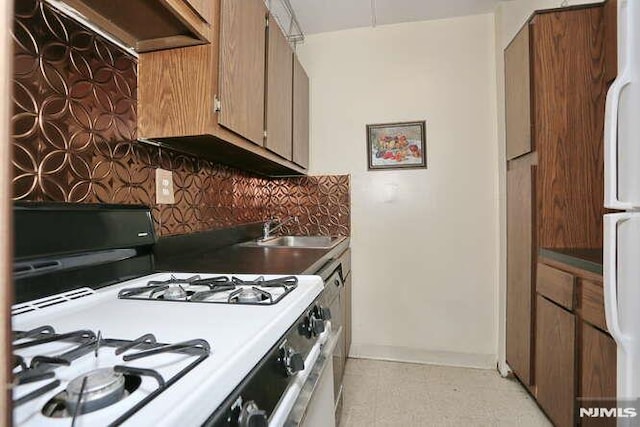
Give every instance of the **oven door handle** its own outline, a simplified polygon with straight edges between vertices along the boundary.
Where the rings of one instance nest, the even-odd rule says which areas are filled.
[[[306,416],[307,409],[325,370],[332,360],[334,351],[341,337],[343,328],[341,326],[337,331],[333,332],[328,338],[323,347],[310,373],[302,387],[300,392],[287,419],[284,424],[284,427],[296,427],[300,425]]]

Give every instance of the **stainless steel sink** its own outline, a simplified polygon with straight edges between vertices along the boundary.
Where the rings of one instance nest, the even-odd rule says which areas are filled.
[[[281,236],[277,237],[272,237],[265,240],[250,241],[240,244],[246,246],[271,247],[311,248],[324,249],[333,248],[346,238],[339,236]]]

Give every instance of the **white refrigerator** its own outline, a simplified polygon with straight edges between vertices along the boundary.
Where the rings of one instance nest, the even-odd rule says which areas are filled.
[[[605,207],[624,212],[608,214],[604,216],[604,257],[603,262],[605,307],[607,326],[617,345],[617,392],[619,400],[636,399],[640,397],[640,0],[618,0],[618,76],[610,88],[606,99],[605,132],[604,140],[605,152]],[[619,418],[618,425],[637,425],[638,420]]]

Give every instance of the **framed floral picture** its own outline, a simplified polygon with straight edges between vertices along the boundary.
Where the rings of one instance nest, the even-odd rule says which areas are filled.
[[[415,168],[426,168],[426,121],[416,121],[414,122],[404,122],[367,125],[367,142],[368,170],[404,169]]]

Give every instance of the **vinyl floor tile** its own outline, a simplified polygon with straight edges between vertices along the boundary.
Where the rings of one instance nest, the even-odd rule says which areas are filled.
[[[358,359],[348,359],[344,380],[344,405],[339,427],[427,427],[432,426],[459,427],[500,427],[505,426],[528,427],[549,427],[550,423],[531,397],[516,380],[502,378],[496,371],[486,370]]]

